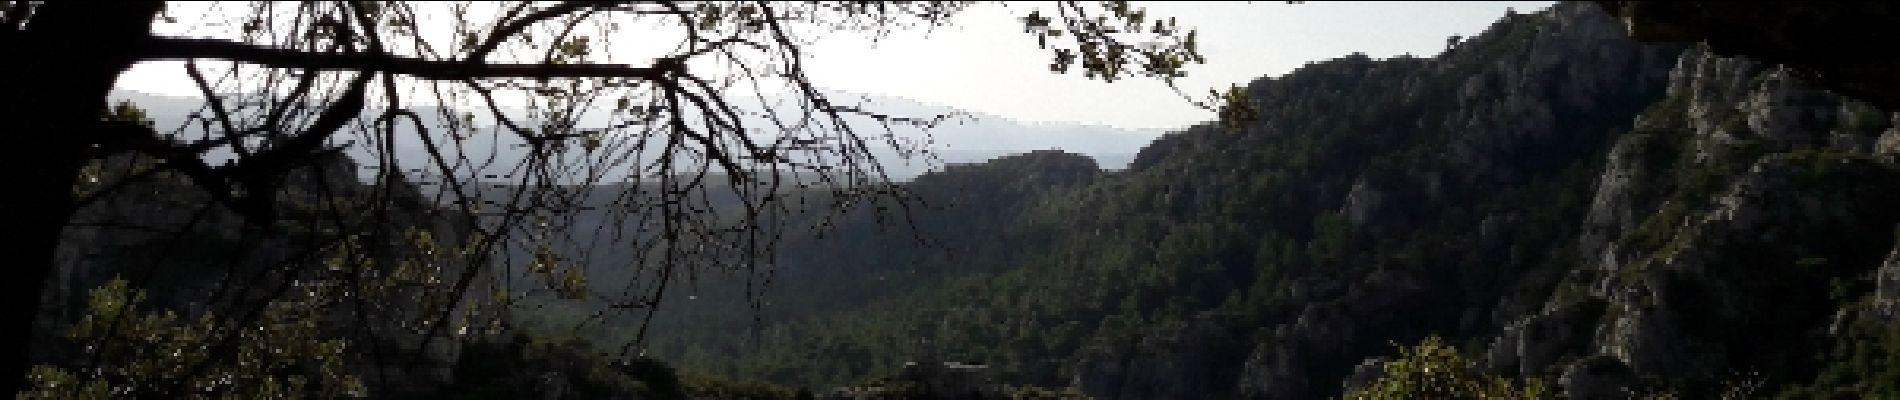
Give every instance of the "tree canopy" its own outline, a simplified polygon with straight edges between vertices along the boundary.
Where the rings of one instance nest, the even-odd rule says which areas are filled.
[[[899,216],[914,200],[883,175],[878,152],[928,157],[929,147],[894,134],[897,129],[928,128],[948,116],[896,116],[836,98],[807,77],[805,45],[822,32],[880,35],[898,29],[947,25],[970,2],[662,2],[594,1],[491,3],[467,2],[255,2],[200,5],[142,1],[99,3],[9,1],[0,6],[0,50],[13,60],[0,65],[11,89],[0,96],[12,145],[0,151],[0,168],[18,174],[18,195],[4,197],[6,219],[10,232],[0,251],[22,273],[6,286],[8,335],[27,338],[65,230],[75,215],[139,185],[165,181],[203,193],[207,210],[241,217],[246,230],[300,244],[258,281],[225,274],[220,285],[277,289],[225,301],[235,327],[255,322],[264,306],[322,267],[355,271],[335,275],[339,308],[355,307],[358,320],[366,319],[363,274],[408,264],[375,261],[408,251],[460,260],[415,261],[448,270],[420,311],[420,348],[441,336],[482,276],[535,276],[561,297],[593,301],[608,312],[651,312],[672,282],[726,270],[769,278],[765,262],[787,217],[787,188],[823,188],[836,209],[871,205]],[[1024,32],[1050,53],[1052,71],[1108,81],[1148,77],[1172,83],[1200,61],[1194,32],[1125,2],[1059,2],[1023,17]],[[131,105],[107,106],[118,75],[136,63],[179,60],[205,102],[178,126],[157,126]],[[291,182],[351,147],[368,150],[369,182],[347,195],[291,196]],[[576,230],[594,230],[589,246],[633,249],[632,265],[614,265],[616,285],[587,284],[586,260],[561,259],[549,252]],[[12,342],[0,360],[7,388],[23,388],[32,342]],[[1236,98],[1232,91],[1188,100],[1210,109]],[[432,227],[449,227],[443,238],[415,238]],[[861,131],[852,121],[872,121],[878,131]],[[598,212],[608,218],[575,219],[576,212]],[[124,166],[117,174],[100,174],[101,167]],[[711,207],[716,201],[734,201],[741,207]],[[291,206],[309,196],[316,205]],[[113,165],[114,157],[141,160]]]

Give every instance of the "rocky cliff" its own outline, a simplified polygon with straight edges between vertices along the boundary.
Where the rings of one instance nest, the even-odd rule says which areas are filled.
[[[1512,323],[1489,347],[1491,366],[1524,375],[1557,377],[1573,398],[1622,397],[1621,392],[1663,387],[1701,394],[1743,379],[1773,382],[1805,381],[1827,363],[1816,358],[1834,345],[1828,328],[1842,323],[1844,308],[1872,294],[1879,269],[1893,249],[1894,226],[1900,219],[1900,180],[1891,149],[1879,144],[1894,139],[1893,115],[1815,88],[1782,69],[1746,59],[1719,57],[1699,48],[1684,54],[1671,74],[1667,97],[1638,118],[1634,130],[1618,139],[1602,172],[1577,250],[1585,263],[1557,288],[1540,313]],[[1571,327],[1552,335],[1546,327]]]

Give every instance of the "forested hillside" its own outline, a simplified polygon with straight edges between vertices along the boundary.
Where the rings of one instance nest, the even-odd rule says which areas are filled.
[[[739,283],[707,280],[656,320],[646,351],[683,368],[801,387],[827,387],[875,380],[930,352],[949,360],[986,363],[1010,384],[1077,388],[1091,396],[1131,398],[1320,398],[1379,380],[1383,358],[1435,334],[1493,376],[1540,382],[1574,398],[1667,393],[1697,399],[1728,390],[1799,394],[1828,387],[1865,395],[1893,392],[1894,363],[1895,231],[1900,212],[1893,154],[1900,150],[1892,115],[1812,88],[1781,69],[1685,47],[1637,44],[1594,4],[1565,3],[1539,13],[1510,15],[1437,58],[1347,56],[1247,85],[1260,117],[1238,129],[1209,124],[1166,135],[1145,148],[1126,171],[1104,172],[1085,156],[1039,151],[923,176],[906,186],[928,202],[905,223],[858,213],[805,236],[788,237],[773,280],[757,302],[747,302]],[[611,326],[590,334],[615,337]]]

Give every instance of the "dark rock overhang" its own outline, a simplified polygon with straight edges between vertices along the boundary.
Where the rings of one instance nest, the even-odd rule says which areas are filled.
[[[1888,111],[1900,111],[1900,66],[1900,47],[1893,42],[1900,39],[1900,3],[1872,1],[1862,2],[1604,1],[1597,1],[1599,6],[1622,21],[1627,32],[1635,39],[1646,42],[1704,42],[1713,53],[1724,56],[1742,56],[1786,66],[1809,81],[1840,94],[1862,100]]]

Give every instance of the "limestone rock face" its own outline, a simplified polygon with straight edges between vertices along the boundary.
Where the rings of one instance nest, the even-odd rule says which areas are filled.
[[[1877,287],[1873,305],[1880,316],[1895,320],[1900,320],[1900,244],[1897,244],[1884,263],[1878,270],[1877,277]]]
[[[1648,209],[1653,201],[1643,190],[1643,182],[1657,167],[1646,165],[1650,162],[1645,154],[1658,145],[1652,138],[1645,136],[1625,136],[1617,141],[1608,154],[1601,174],[1597,179],[1590,207],[1582,225],[1579,243],[1579,255],[1587,260],[1599,259],[1606,254],[1614,254],[1614,240],[1635,227],[1645,216],[1637,210]]]
[[[1889,161],[1893,162],[1895,156],[1900,156],[1900,113],[1897,113],[1891,123],[1896,128],[1891,128],[1885,131],[1877,140],[1872,151],[1873,153],[1889,157]]]
[[[1804,364],[1803,355],[1823,348],[1813,331],[1837,314],[1828,296],[1828,280],[1878,268],[1879,279],[1892,279],[1881,260],[1889,259],[1891,230],[1900,215],[1886,204],[1900,204],[1900,175],[1880,143],[1892,130],[1869,128],[1894,117],[1814,87],[1784,68],[1694,49],[1682,54],[1670,76],[1668,96],[1639,117],[1631,134],[1622,136],[1608,154],[1575,248],[1589,264],[1567,278],[1555,292],[1580,294],[1604,305],[1599,317],[1565,319],[1561,324],[1582,324],[1585,335],[1559,338],[1558,342],[1585,346],[1556,351],[1526,341],[1528,328],[1563,319],[1548,312],[1523,318],[1495,337],[1485,359],[1494,370],[1514,370],[1518,376],[1560,378],[1574,398],[1622,398],[1615,389],[1638,377],[1709,383],[1736,369],[1797,373]],[[1567,309],[1580,303],[1574,294],[1551,298],[1545,310]],[[1779,343],[1779,348],[1756,348],[1763,342]],[[1577,361],[1552,364],[1559,356]]]
[[[1485,354],[1484,362],[1492,371],[1518,376],[1548,376],[1561,357],[1576,352],[1588,345],[1595,323],[1600,317],[1605,305],[1601,301],[1583,300],[1557,306],[1507,326],[1490,344]]]

